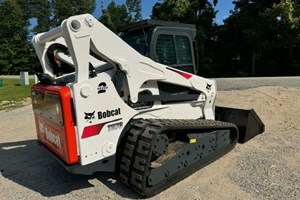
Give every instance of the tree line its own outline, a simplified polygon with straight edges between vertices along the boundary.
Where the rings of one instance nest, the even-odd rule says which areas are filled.
[[[218,4],[218,0],[160,0],[152,8],[152,19],[194,24],[197,28],[197,42],[199,58],[199,74],[206,77],[251,76],[273,76],[300,75],[300,0],[233,0],[234,8],[221,25],[214,22],[218,11],[214,8]],[[93,13],[96,7],[95,0],[11,0],[0,0],[0,74],[16,74],[24,70],[39,70],[39,62],[30,41],[33,34],[47,31],[56,26],[70,16],[85,13]],[[141,0],[126,0],[124,4],[118,4],[112,0],[106,7],[103,0],[101,4],[102,15],[98,19],[115,33],[118,33],[118,27],[142,20]],[[30,25],[30,21],[36,21],[34,28]]]

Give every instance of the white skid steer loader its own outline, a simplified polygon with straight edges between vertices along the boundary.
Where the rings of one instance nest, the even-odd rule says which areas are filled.
[[[43,70],[39,75],[39,83],[32,87],[32,98],[38,141],[46,149],[70,172],[80,174],[91,174],[97,171],[118,172],[122,181],[144,196],[152,196],[222,156],[234,148],[237,142],[244,143],[264,131],[264,125],[254,111],[220,107],[215,106],[217,89],[215,81],[195,75],[196,56],[194,49],[195,27],[191,25],[148,20],[123,28],[121,37],[116,35],[89,14],[69,17],[58,27],[45,33],[37,34],[32,40]]]

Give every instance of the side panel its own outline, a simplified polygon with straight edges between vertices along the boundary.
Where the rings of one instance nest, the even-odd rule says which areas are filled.
[[[74,123],[72,115],[71,106],[71,96],[70,89],[65,86],[50,86],[41,84],[37,84],[32,87],[32,97],[34,114],[37,133],[38,140],[44,144],[48,148],[52,151],[64,161],[68,164],[74,164],[78,162],[78,156]]]
[[[116,153],[118,142],[123,129],[129,121],[137,112],[128,106],[119,96],[109,75],[105,73],[101,73],[96,77],[72,85],[72,90],[74,97],[74,107],[76,112],[78,141],[80,157],[80,164],[85,165],[110,157]],[[103,162],[107,162],[104,159]]]

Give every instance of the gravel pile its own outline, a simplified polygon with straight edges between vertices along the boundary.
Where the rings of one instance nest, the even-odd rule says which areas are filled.
[[[242,145],[238,145],[234,150],[218,160],[150,199],[210,199],[241,199],[245,200],[268,199],[287,199],[296,200],[300,199],[300,124],[299,116],[300,110],[300,88],[264,87],[244,90],[224,91],[218,93],[218,105],[247,109],[254,108],[257,112],[266,126],[265,133]],[[136,193],[121,183],[116,175],[107,173],[98,173],[92,176],[83,176],[71,174],[62,167],[51,157],[36,145],[36,137],[33,113],[30,105],[9,111],[0,111],[0,195],[0,199],[126,199],[134,199],[141,198]]]
[[[288,165],[287,161],[283,158],[279,156],[275,153],[257,151],[253,151],[245,155],[239,156],[236,160],[237,165],[235,169],[229,175],[232,180],[237,184],[245,191],[249,193],[256,199],[299,199],[300,195],[300,169]]]

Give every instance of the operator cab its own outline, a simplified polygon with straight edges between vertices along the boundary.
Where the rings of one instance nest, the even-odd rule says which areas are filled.
[[[193,47],[195,43],[196,31],[195,25],[161,21],[157,20],[144,20],[139,22],[121,27],[120,29],[120,36],[123,40],[137,51],[143,55],[148,57],[155,61],[169,66],[184,71],[191,73],[196,74],[197,70],[195,60],[196,54]]]

